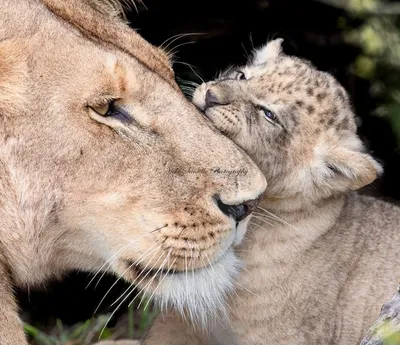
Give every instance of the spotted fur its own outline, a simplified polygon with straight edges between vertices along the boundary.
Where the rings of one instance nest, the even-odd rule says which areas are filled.
[[[229,300],[230,315],[228,319],[223,319],[212,329],[191,328],[176,315],[171,313],[167,318],[159,317],[145,341],[146,345],[162,344],[167,345],[356,345],[375,320],[383,303],[391,298],[399,281],[400,208],[373,198],[362,196],[353,191],[374,181],[381,172],[381,167],[366,151],[356,133],[355,117],[347,94],[341,85],[329,74],[319,71],[308,62],[282,53],[280,41],[275,40],[258,50],[248,64],[226,74],[219,79],[200,86],[194,94],[194,101],[219,130],[235,141],[259,164],[269,183],[260,207],[249,223],[250,231],[245,242],[238,251],[245,265],[236,290]]]

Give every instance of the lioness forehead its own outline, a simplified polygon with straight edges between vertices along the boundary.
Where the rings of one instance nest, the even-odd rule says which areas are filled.
[[[40,2],[32,2],[24,0],[5,0],[5,5],[2,14],[0,29],[0,53],[4,60],[12,61],[14,66],[20,70],[23,64],[24,73],[19,73],[18,80],[13,80],[14,89],[16,85],[24,86],[25,90],[30,89],[28,84],[40,82],[40,90],[36,87],[31,93],[39,92],[46,93],[54,99],[63,101],[68,98],[74,99],[82,105],[94,95],[119,98],[127,89],[133,89],[131,85],[152,85],[156,83],[161,87],[165,84],[164,88],[169,85],[176,86],[174,79],[166,71],[165,65],[156,61],[150,66],[144,64],[131,53],[125,51],[119,47],[107,42],[92,37],[83,30],[71,25],[52,13]],[[143,49],[151,50],[153,55],[149,54],[149,59],[157,55],[157,50],[144,47]],[[15,96],[23,89],[12,91]],[[160,52],[159,61],[165,59]],[[143,92],[136,97],[146,96]],[[26,91],[25,100],[30,96]],[[137,42],[139,50],[141,42]]]
[[[51,58],[51,54],[57,57],[60,47],[57,43],[68,46],[71,52],[75,50],[76,54],[80,53],[82,57],[88,52],[83,48],[95,45],[99,48],[134,59],[145,67],[159,75],[175,88],[177,88],[168,57],[162,50],[153,46],[144,40],[126,25],[116,16],[104,15],[108,10],[115,9],[112,13],[118,13],[118,1],[94,0],[73,0],[66,2],[58,0],[44,0],[36,2],[32,2],[25,0],[4,0],[2,7],[2,17],[0,21],[0,42],[6,39],[31,40],[36,40],[37,45],[30,45],[32,49],[32,55],[37,56],[39,51],[43,53],[45,49],[55,49],[50,51],[47,58]]]

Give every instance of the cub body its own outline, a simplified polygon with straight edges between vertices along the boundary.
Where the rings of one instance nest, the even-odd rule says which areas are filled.
[[[269,183],[261,203],[249,222],[249,231],[238,252],[244,263],[236,291],[230,296],[228,318],[222,316],[213,328],[203,331],[198,327],[189,327],[174,314],[159,318],[145,340],[146,345],[161,343],[165,345],[203,344],[220,345],[325,345],[356,345],[376,319],[384,302],[392,297],[400,279],[398,247],[400,240],[400,208],[370,197],[359,195],[354,191],[374,181],[381,172],[381,167],[365,150],[357,135],[354,115],[346,92],[331,75],[317,70],[310,63],[284,54],[281,50],[281,40],[275,40],[258,50],[245,67],[223,74],[219,79],[199,86],[194,94],[193,101],[220,131],[232,139],[248,153],[261,168]],[[167,334],[176,334],[170,340]]]

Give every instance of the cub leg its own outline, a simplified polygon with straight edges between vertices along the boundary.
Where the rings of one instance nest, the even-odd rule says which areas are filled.
[[[209,345],[205,334],[200,331],[196,331],[176,313],[172,311],[158,316],[147,334],[144,338],[143,345]]]
[[[0,345],[28,345],[28,343],[23,328],[23,324],[18,314],[18,307],[14,296],[11,282],[9,277],[9,273],[5,267],[1,262],[1,254],[0,257],[0,277],[2,277],[0,280]]]

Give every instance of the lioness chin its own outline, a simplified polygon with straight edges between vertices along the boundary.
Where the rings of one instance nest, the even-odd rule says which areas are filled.
[[[285,55],[281,50],[281,40],[275,40],[258,50],[246,66],[231,69],[218,79],[199,86],[192,99],[218,129],[232,139],[254,159],[263,171],[269,184],[257,212],[254,212],[249,224],[251,231],[238,252],[245,266],[239,278],[239,285],[228,301],[230,314],[227,319],[221,318],[214,328],[189,327],[178,315],[171,313],[158,319],[145,340],[145,345],[289,345],[356,345],[376,319],[383,304],[391,298],[399,281],[400,209],[390,204],[352,192],[374,181],[382,168],[364,149],[357,135],[353,112],[346,92],[331,75],[317,70],[309,62]]]
[[[0,31],[0,236],[0,345],[22,345],[27,344],[12,288],[42,286],[47,280],[71,270],[102,271],[111,272],[136,285],[152,297],[180,308],[187,307],[194,316],[208,313],[221,304],[237,270],[237,260],[231,246],[242,238],[248,214],[267,185],[263,174],[245,153],[211,126],[180,91],[165,53],[146,42],[116,17],[104,14],[111,5],[105,0],[3,0],[1,6]],[[240,166],[247,174],[218,174],[214,170],[231,171]],[[129,292],[120,299],[125,300],[133,298]],[[217,270],[209,268],[210,263],[215,263]],[[191,273],[186,281],[183,271]],[[185,173],[188,168],[198,173]]]

